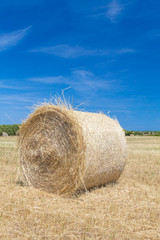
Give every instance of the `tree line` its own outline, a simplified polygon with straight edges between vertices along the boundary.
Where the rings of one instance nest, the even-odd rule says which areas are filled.
[[[19,124],[16,124],[12,125],[0,125],[0,136],[2,136],[3,132],[7,133],[10,136],[18,135],[19,128],[20,124],[18,125]],[[128,136],[132,135],[136,136],[140,135],[138,136],[160,136],[160,131],[131,131],[125,130],[125,135]]]
[[[7,133],[9,136],[13,136],[18,134],[19,129],[19,125],[17,124],[13,124],[15,125],[0,125],[0,136],[4,135],[3,134],[3,132]]]
[[[125,130],[125,135],[128,136],[134,136],[132,135],[137,136],[160,136],[160,131],[129,131]]]

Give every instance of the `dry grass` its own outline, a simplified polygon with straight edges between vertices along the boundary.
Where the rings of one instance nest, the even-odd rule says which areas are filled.
[[[15,183],[17,175],[17,169],[16,138],[12,137],[6,138],[0,138],[0,239],[19,239],[38,240],[45,239],[49,240],[66,239],[66,240],[79,239],[85,240],[90,239],[98,240],[103,239],[107,240],[112,239],[118,240],[129,239],[143,239],[147,240],[151,239],[156,240],[160,239],[160,151],[160,137],[127,137],[129,150],[128,153],[128,158],[125,170],[121,177],[116,184],[111,184],[104,187],[95,189],[72,198],[65,198],[28,187],[23,187]]]

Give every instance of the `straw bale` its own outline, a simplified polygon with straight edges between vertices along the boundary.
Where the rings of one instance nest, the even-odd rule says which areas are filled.
[[[106,183],[114,181],[118,179],[123,171],[125,165],[126,151],[126,142],[123,129],[120,127],[119,123],[103,114],[90,113],[86,112],[75,111],[64,106],[59,106],[47,104],[37,108],[22,125],[20,129],[19,139],[20,157],[21,168],[24,176],[29,185],[50,192],[62,194],[71,194],[78,190],[106,184]]]
[[[8,137],[8,134],[6,132],[2,132],[2,136],[4,137]]]

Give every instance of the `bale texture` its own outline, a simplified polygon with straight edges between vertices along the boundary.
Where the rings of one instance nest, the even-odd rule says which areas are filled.
[[[123,171],[125,163],[126,153],[126,142],[124,132],[119,123],[103,114],[90,113],[86,112],[75,111],[64,106],[58,106],[46,104],[37,108],[22,125],[20,129],[19,141],[21,169],[28,184],[37,188],[50,192],[62,194],[71,194],[78,190],[106,184],[106,183],[114,181],[118,179]]]

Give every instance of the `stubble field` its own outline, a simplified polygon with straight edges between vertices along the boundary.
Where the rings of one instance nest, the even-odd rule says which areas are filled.
[[[22,186],[16,183],[18,170],[18,156],[16,146],[16,137],[0,137],[0,239],[49,240],[55,240],[64,239],[69,240],[78,239],[86,240],[90,239],[99,240],[124,240],[134,240],[138,239],[145,240],[160,240],[160,137],[127,137],[128,147],[128,156],[124,172],[117,183],[109,184],[104,187],[94,189],[71,198],[66,198],[52,194],[46,193],[27,186]]]

